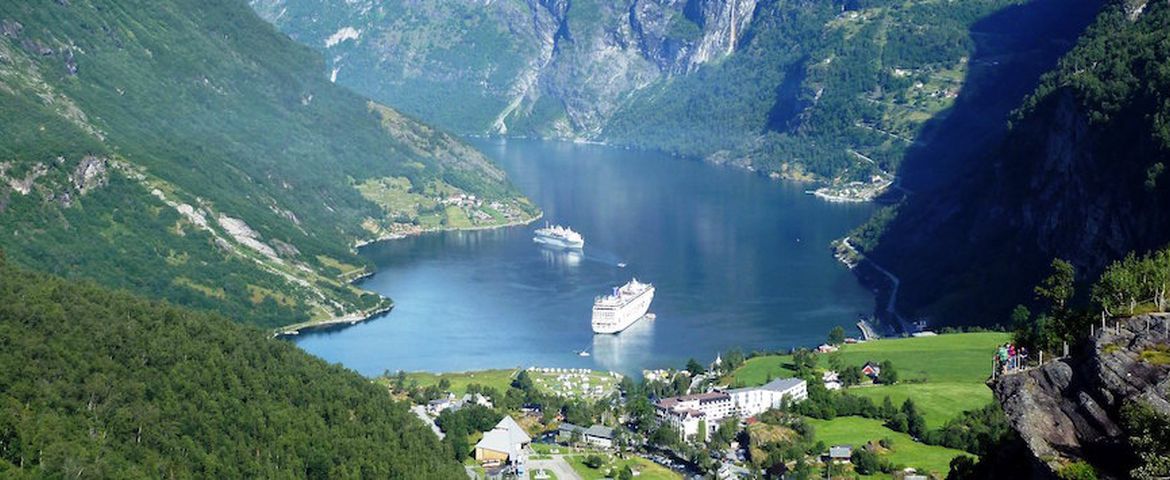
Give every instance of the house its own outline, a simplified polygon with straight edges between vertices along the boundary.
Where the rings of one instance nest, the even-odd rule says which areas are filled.
[[[590,445],[602,448],[610,448],[613,446],[614,434],[614,429],[598,425],[594,425],[588,428],[583,427],[568,423],[562,423],[558,430],[558,440],[567,443],[575,436],[580,440]]]
[[[816,351],[820,353],[830,353],[838,351],[838,347],[833,345],[826,344],[822,344],[816,348]]]
[[[838,445],[834,446],[831,446],[829,452],[829,461],[836,463],[845,463],[850,462],[852,455],[852,447],[849,445]]]
[[[519,464],[523,462],[531,444],[531,437],[520,427],[516,421],[509,416],[505,416],[492,430],[485,432],[483,438],[475,445],[475,459],[480,462],[505,463]]]
[[[433,415],[437,415],[447,409],[452,407],[454,403],[452,398],[449,396],[429,401],[426,406],[426,413]]]
[[[862,368],[862,373],[872,379],[876,379],[880,373],[880,367],[877,363],[872,361],[868,361]]]
[[[822,381],[824,385],[827,390],[837,390],[842,388],[842,384],[840,383],[839,374],[834,371],[825,371],[822,375]]]

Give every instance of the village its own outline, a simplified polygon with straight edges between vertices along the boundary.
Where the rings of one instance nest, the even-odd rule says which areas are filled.
[[[859,474],[910,480],[945,477],[950,459],[970,453],[924,443],[925,430],[992,401],[982,382],[989,371],[962,372],[962,381],[946,377],[957,373],[954,360],[907,369],[913,358],[936,358],[941,348],[974,343],[993,350],[1005,333],[935,335],[929,331],[904,339],[876,340],[862,324],[860,338],[846,338],[840,326],[830,333],[828,341],[813,349],[794,349],[782,352],[721,352],[707,365],[691,360],[685,368],[646,370],[638,381],[616,373],[576,368],[537,367],[420,377],[400,373],[398,379],[382,378],[394,395],[412,400],[415,411],[463,460],[470,478],[592,479],[763,478],[851,478]],[[936,405],[939,399],[926,395],[940,388],[971,393],[957,405]],[[966,346],[955,359],[963,369],[975,362],[975,351]],[[979,350],[979,363],[986,359],[987,349]],[[916,389],[925,393],[918,404]]]

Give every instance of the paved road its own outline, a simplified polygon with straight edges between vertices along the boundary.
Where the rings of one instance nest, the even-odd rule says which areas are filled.
[[[583,480],[560,455],[555,455],[549,460],[529,460],[526,465],[527,472],[530,478],[534,478],[537,470],[542,470],[546,469],[552,471],[558,480]]]

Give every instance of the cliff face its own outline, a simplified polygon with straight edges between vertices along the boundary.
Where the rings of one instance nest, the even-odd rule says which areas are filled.
[[[1050,363],[1040,368],[1004,377],[992,386],[1010,421],[1038,462],[1055,471],[1068,462],[1082,460],[1092,463],[1107,478],[1124,478],[1133,461],[1121,423],[1119,411],[1126,402],[1139,401],[1164,414],[1170,414],[1170,365],[1148,360],[1148,352],[1170,345],[1165,329],[1170,315],[1132,317],[1097,333],[1070,358]]]
[[[1155,39],[1170,26],[1170,6],[1162,2],[1137,8],[1130,2],[1109,6],[1052,73],[1046,74],[1040,85],[1011,118],[1011,130],[983,151],[959,160],[953,176],[917,190],[890,225],[873,254],[902,278],[904,314],[930,318],[939,323],[988,323],[1005,321],[1011,306],[1032,300],[1031,287],[1046,274],[1046,266],[1054,257],[1072,261],[1082,281],[1091,283],[1107,264],[1133,251],[1141,253],[1170,243],[1170,190],[1164,170],[1170,159],[1170,138],[1166,124],[1170,91],[1170,48]],[[978,312],[959,307],[976,300],[987,306]]]
[[[297,39],[326,50],[333,79],[385,97],[388,102],[414,112],[428,111],[412,89],[430,84],[437,94],[467,99],[469,103],[443,106],[449,112],[439,115],[439,122],[458,131],[505,133],[519,129],[564,137],[592,137],[630,93],[671,75],[683,74],[728,55],[751,23],[757,0],[627,0],[619,2],[574,2],[570,0],[391,2],[333,0],[325,5],[297,0],[252,0],[253,9]]]

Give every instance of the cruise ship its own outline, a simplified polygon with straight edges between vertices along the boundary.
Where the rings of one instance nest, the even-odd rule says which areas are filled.
[[[641,318],[646,315],[654,296],[655,290],[654,285],[647,283],[641,283],[634,279],[620,287],[615,287],[611,295],[596,297],[592,312],[592,328],[594,333],[607,334],[614,334],[624,330]]]
[[[574,249],[581,249],[585,243],[580,233],[574,231],[570,228],[557,225],[550,226],[546,224],[545,228],[540,228],[535,231],[534,242],[540,243],[556,247]]]

